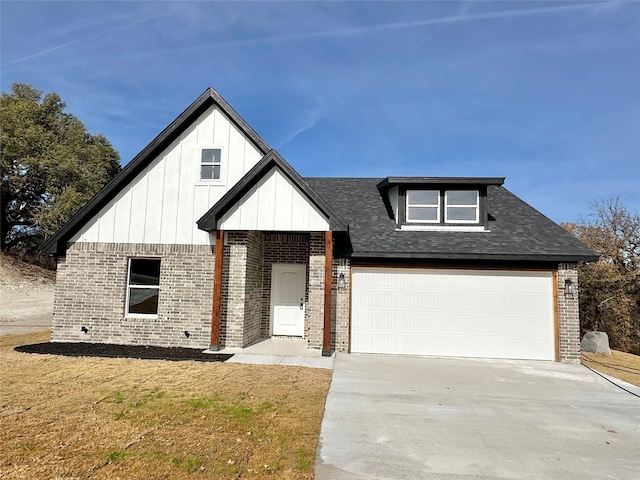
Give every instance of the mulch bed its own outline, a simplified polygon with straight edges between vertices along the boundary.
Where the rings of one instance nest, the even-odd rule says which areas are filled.
[[[47,354],[73,356],[149,359],[176,361],[188,360],[206,362],[223,362],[234,356],[231,354],[223,354],[203,353],[203,349],[183,348],[175,348],[151,346],[128,345],[93,343],[74,343],[49,342],[43,343],[19,346],[13,350],[24,353]]]

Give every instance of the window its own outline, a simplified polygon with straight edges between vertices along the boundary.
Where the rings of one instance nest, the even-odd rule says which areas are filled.
[[[464,190],[451,190],[445,192],[444,198],[445,200],[445,223],[478,223],[479,219],[479,195],[478,191]]]
[[[129,260],[129,269],[127,287],[127,307],[126,314],[134,316],[156,316],[158,312],[159,284],[160,284],[160,259],[154,258],[133,258]]]
[[[440,192],[436,190],[406,190],[406,218],[408,222],[433,223],[438,223],[440,220]]]
[[[200,180],[220,180],[221,176],[221,149],[217,148],[203,148],[201,151],[201,157]]]

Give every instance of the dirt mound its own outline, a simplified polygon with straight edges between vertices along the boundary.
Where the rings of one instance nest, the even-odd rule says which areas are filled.
[[[34,285],[53,285],[55,282],[55,272],[22,261],[13,257],[0,252],[0,286],[11,286],[15,287],[23,285],[33,286]]]
[[[8,333],[50,328],[52,316],[55,280],[55,272],[23,262],[5,254],[0,254],[0,335]]]

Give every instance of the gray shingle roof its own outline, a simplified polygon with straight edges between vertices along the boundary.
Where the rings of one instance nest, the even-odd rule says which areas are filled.
[[[594,261],[598,258],[597,254],[542,214],[501,186],[489,185],[487,193],[487,210],[490,218],[488,225],[490,231],[479,232],[415,231],[398,231],[395,221],[389,217],[377,185],[383,179],[377,178],[305,178],[309,185],[334,208],[337,213],[349,223],[349,233],[353,250],[352,258],[402,258],[425,259],[488,260],[511,260],[549,262],[574,261]]]

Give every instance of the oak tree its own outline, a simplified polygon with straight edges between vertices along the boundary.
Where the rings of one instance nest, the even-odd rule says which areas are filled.
[[[65,104],[56,93],[44,94],[30,85],[14,83],[10,92],[2,92],[0,99],[0,176],[1,180],[0,201],[0,247],[4,252],[14,249],[34,253],[45,237],[53,233],[99,190],[120,171],[119,155],[103,135],[91,134],[80,120],[70,113],[65,112]]]

